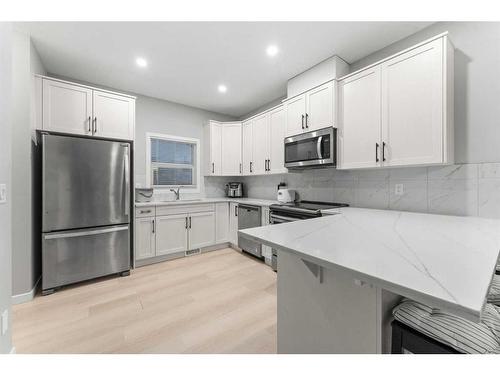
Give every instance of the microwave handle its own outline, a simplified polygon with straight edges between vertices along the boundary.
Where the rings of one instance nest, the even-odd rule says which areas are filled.
[[[323,159],[322,152],[322,142],[323,136],[319,136],[317,140],[317,151],[318,157],[319,159]]]

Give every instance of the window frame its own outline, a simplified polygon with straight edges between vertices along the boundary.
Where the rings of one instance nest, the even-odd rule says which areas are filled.
[[[197,138],[191,138],[159,133],[154,133],[146,132],[146,187],[161,190],[182,187],[185,192],[194,193],[199,193],[200,191],[201,168],[200,159],[201,152],[200,145],[200,140]],[[151,157],[151,139],[159,139],[167,141],[190,143],[195,145],[195,155],[193,168],[195,169],[193,176],[195,179],[195,185],[153,185],[152,183],[153,179],[152,172],[153,171]]]

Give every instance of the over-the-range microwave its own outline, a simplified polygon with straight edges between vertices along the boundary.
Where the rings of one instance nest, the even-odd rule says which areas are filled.
[[[285,138],[284,143],[285,168],[302,168],[311,167],[336,166],[336,133],[337,129],[332,127],[321,129]]]

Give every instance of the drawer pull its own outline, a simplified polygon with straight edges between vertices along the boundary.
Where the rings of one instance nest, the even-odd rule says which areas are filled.
[[[140,210],[141,215],[142,214],[150,213],[153,211],[149,210]]]

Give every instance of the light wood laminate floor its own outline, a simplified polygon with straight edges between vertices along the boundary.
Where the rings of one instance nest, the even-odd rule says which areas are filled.
[[[224,249],[203,254],[143,267],[132,271],[129,277],[114,277],[65,288],[48,297],[37,296],[33,301],[13,307],[13,341],[18,353],[276,353],[276,274],[267,266],[260,261],[231,249]]]

